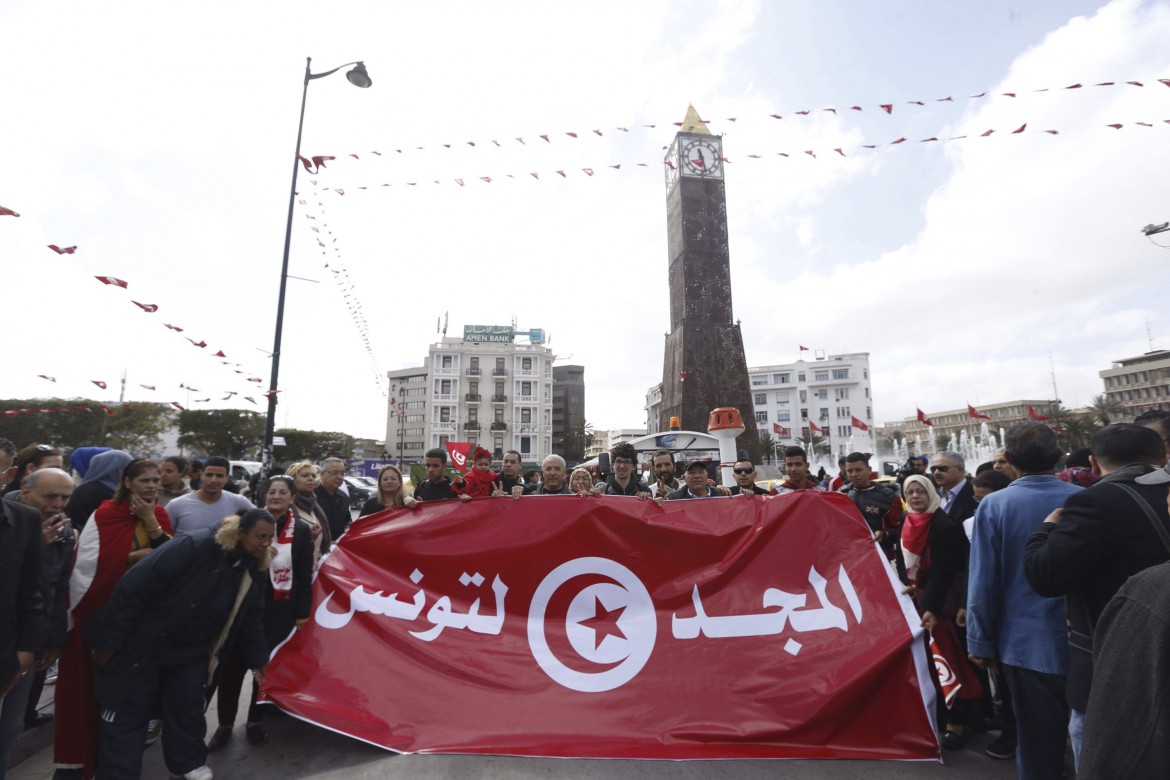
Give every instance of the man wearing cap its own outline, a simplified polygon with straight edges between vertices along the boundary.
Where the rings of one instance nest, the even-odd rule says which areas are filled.
[[[708,484],[707,461],[694,460],[687,463],[683,475],[684,484],[682,488],[667,495],[666,500],[705,498],[713,497],[721,494]]]
[[[1069,657],[1065,691],[1071,713],[1069,730],[1078,764],[1084,716],[1088,703],[1093,667],[1093,637],[1096,624],[1106,605],[1130,576],[1170,559],[1170,515],[1167,510],[1166,489],[1170,476],[1163,468],[1168,460],[1161,437],[1149,427],[1124,422],[1103,428],[1092,438],[1091,470],[1101,478],[1090,487],[1067,498],[1062,509],[1054,510],[1028,539],[1023,567],[1028,583],[1041,597],[1067,596]]]

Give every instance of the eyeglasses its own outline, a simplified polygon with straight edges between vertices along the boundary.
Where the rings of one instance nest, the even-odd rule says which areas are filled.
[[[744,475],[754,473],[754,468],[734,468],[733,470],[735,474],[742,474]]]
[[[342,476],[345,472],[341,470],[327,470],[320,473],[325,475],[336,476]]]
[[[943,465],[930,466],[930,472],[944,472],[948,471],[954,467]]]
[[[613,460],[613,466],[633,466],[633,461],[629,459],[622,458],[618,458]]]

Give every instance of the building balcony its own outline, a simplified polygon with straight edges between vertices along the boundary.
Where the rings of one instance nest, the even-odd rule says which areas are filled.
[[[533,434],[538,433],[538,426],[534,424],[523,424],[518,428],[518,432],[522,434]]]
[[[491,399],[492,403],[507,403],[507,396],[503,394],[494,394]]]
[[[432,423],[432,433],[455,433],[455,423],[448,421],[444,422],[438,422]]]
[[[439,402],[458,402],[458,395],[449,393],[445,394],[437,393],[433,396],[433,400]]]
[[[534,404],[538,402],[538,396],[534,395],[519,395],[515,397],[515,403],[521,403]]]
[[[492,376],[506,376],[507,374],[506,369],[500,368],[494,368],[492,371]]]
[[[432,369],[435,375],[450,376],[457,376],[459,373],[459,369],[455,367],[441,367]]]
[[[480,423],[476,421],[467,421],[462,426],[463,431],[479,431],[481,427]]]
[[[470,367],[466,369],[466,374],[469,376],[478,376],[482,374],[482,369],[478,367]]]
[[[464,398],[466,402],[475,403],[482,401],[482,396],[477,393],[469,393],[465,394]]]
[[[534,369],[520,369],[515,372],[518,376],[532,377],[539,376],[540,372]]]
[[[490,431],[505,431],[507,428],[507,423],[503,422],[492,422],[490,425]]]

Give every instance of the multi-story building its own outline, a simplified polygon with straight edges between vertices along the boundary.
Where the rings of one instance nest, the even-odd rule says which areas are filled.
[[[538,343],[515,343],[513,328],[468,326],[463,337],[446,337],[431,345],[423,367],[388,372],[392,387],[387,425],[387,449],[411,462],[420,460],[427,449],[444,446],[447,441],[469,442],[489,449],[498,461],[509,448],[521,452],[523,462],[538,463],[552,451],[552,365],[554,357],[550,349]]]
[[[1122,416],[1131,419],[1146,411],[1170,409],[1170,350],[1156,350],[1137,356],[1114,361],[1111,368],[1098,372],[1103,381],[1106,397],[1121,403],[1125,410]]]
[[[1000,442],[1000,429],[1005,430],[1015,423],[1037,418],[1029,415],[1029,407],[1040,417],[1044,417],[1054,402],[1046,399],[1022,399],[1005,402],[978,405],[976,411],[989,417],[985,419],[973,417],[969,408],[923,412],[932,425],[928,427],[915,417],[906,417],[901,423],[888,425],[900,425],[901,431],[912,450],[918,451],[918,442],[922,454],[930,454],[947,449],[951,441],[960,442],[964,431],[969,438],[980,432],[982,423],[987,423],[990,432]]]
[[[571,464],[582,462],[585,458],[585,446],[586,436],[584,367],[577,365],[553,366],[552,447],[552,451],[562,456]]]
[[[801,360],[790,363],[747,368],[754,408],[740,411],[747,426],[754,420],[759,435],[767,435],[777,441],[790,444],[797,437],[807,438],[811,430],[810,422],[829,443],[834,454],[846,453],[849,448],[866,449],[872,441],[872,431],[857,431],[853,425],[853,418],[860,420],[869,428],[874,428],[869,370],[869,352],[822,356],[810,361]],[[647,389],[644,407],[648,424],[659,419],[661,414],[662,384]],[[774,425],[778,425],[789,433],[776,435]]]
[[[790,443],[796,437],[807,438],[814,424],[836,454],[845,454],[851,449],[867,450],[873,432],[856,430],[853,424],[854,417],[870,429],[874,427],[869,369],[869,352],[821,356],[811,361],[799,360],[793,363],[748,368],[754,406],[753,415],[757,429],[782,443]],[[774,423],[789,431],[788,436],[774,434]],[[745,424],[750,418],[744,414]]]
[[[608,452],[618,444],[640,438],[646,435],[647,431],[640,428],[626,429],[617,429],[606,431],[595,431],[587,448],[585,454],[588,459],[596,458],[601,452]]]

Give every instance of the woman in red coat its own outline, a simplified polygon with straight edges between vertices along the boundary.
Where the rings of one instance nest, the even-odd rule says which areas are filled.
[[[117,583],[128,569],[171,537],[170,521],[164,509],[157,505],[161,482],[158,464],[151,460],[135,459],[126,466],[113,499],[104,501],[98,508],[80,536],[70,584],[70,635],[61,656],[55,695],[56,701],[54,759],[60,775],[93,778],[96,764],[100,712],[94,696],[89,652],[80,629],[87,618],[108,601]]]

